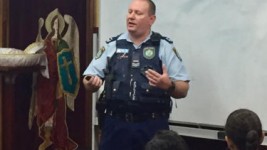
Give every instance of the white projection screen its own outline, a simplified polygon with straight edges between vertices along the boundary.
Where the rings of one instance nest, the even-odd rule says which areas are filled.
[[[174,121],[223,126],[229,113],[238,108],[248,108],[256,112],[260,117],[262,121],[264,130],[267,130],[267,0],[157,0],[153,0],[157,6],[156,21],[152,29],[173,40],[176,48],[183,59],[185,65],[190,76],[190,89],[187,97],[183,99],[174,100],[173,109],[170,120]],[[125,31],[126,29],[126,17],[128,6],[130,0],[101,0],[100,5],[100,47],[104,44],[106,40]]]

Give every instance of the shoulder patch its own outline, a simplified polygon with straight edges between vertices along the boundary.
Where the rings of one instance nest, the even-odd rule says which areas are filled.
[[[166,41],[171,44],[174,42],[170,39],[170,38],[162,36],[162,39]]]
[[[181,57],[177,51],[175,47],[173,47],[173,50],[175,54],[182,63],[182,58]]]
[[[102,46],[97,53],[95,57],[95,59],[99,59],[102,55],[105,50],[104,46],[103,48]]]
[[[118,39],[118,38],[121,34],[118,35],[110,38],[108,38],[110,39],[106,41],[107,44]]]

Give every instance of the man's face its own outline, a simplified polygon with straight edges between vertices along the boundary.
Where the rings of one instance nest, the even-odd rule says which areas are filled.
[[[127,27],[128,31],[132,34],[138,35],[142,35],[150,31],[150,29],[155,20],[155,15],[149,14],[149,5],[147,1],[143,0],[133,0],[129,6],[128,10],[127,19]]]

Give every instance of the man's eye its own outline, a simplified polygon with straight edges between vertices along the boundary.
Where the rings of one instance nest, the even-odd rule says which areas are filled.
[[[142,15],[142,13],[140,12],[136,12],[136,15]]]

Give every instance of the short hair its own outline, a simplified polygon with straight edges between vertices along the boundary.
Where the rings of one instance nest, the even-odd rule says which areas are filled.
[[[259,146],[261,144],[262,132],[262,125],[260,119],[256,113],[250,110],[246,109],[237,109],[230,114],[227,119],[225,127],[225,132],[227,137],[232,140],[233,144],[235,144],[239,150],[256,150]]]
[[[147,0],[147,1],[149,5],[149,12],[151,15],[155,15],[156,13],[156,7],[155,3],[151,0]]]
[[[186,143],[182,137],[177,133],[171,130],[159,130],[150,141],[146,144],[145,149],[146,150],[188,150],[188,147]]]

